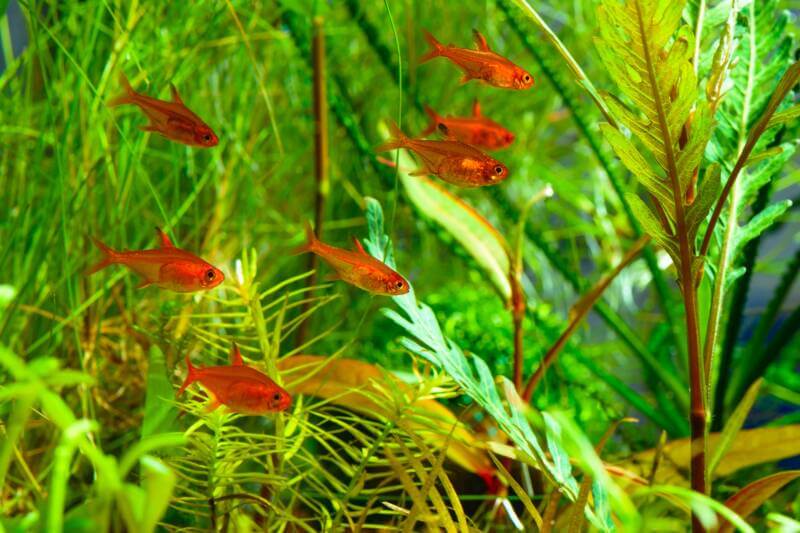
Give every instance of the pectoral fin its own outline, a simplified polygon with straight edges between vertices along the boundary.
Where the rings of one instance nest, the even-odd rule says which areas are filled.
[[[155,283],[151,280],[147,279],[143,279],[135,288],[137,289],[141,289],[149,286]]]

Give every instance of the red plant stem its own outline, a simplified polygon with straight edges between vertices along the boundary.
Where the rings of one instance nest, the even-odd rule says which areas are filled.
[[[511,297],[511,309],[514,332],[514,337],[513,382],[518,393],[522,390],[523,375],[523,323],[526,307],[525,297],[521,285],[521,272],[512,266],[512,273],[509,277],[512,292]]]
[[[320,16],[313,19],[312,55],[313,73],[313,109],[315,120],[314,145],[316,190],[315,195],[315,221],[314,228],[317,237],[322,239],[325,205],[329,190],[329,151],[326,80],[325,66],[326,62],[325,54],[324,21]],[[316,283],[318,260],[316,254],[309,254],[308,270],[315,270],[307,279],[307,286],[311,287]],[[299,325],[297,336],[297,346],[302,345],[306,336],[310,321],[310,316]],[[302,306],[301,314],[307,311],[311,305],[310,300]]]
[[[530,402],[535,389],[549,367],[553,363],[571,335],[606,289],[622,270],[635,260],[650,240],[649,236],[645,235],[638,239],[620,262],[609,274],[605,276],[580,299],[573,308],[570,322],[565,330],[546,354],[541,364],[530,378],[522,395],[525,401]]]

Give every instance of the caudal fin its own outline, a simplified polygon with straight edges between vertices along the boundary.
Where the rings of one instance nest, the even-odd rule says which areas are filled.
[[[109,266],[118,262],[117,255],[119,254],[114,250],[106,245],[102,242],[94,237],[89,236],[97,247],[102,252],[102,257],[100,261],[91,266],[86,270],[85,275],[90,275]]]
[[[425,112],[430,116],[431,121],[427,128],[421,132],[420,136],[427,136],[437,130],[438,125],[441,121],[441,117],[430,107],[426,104],[424,107]]]
[[[197,368],[192,365],[188,355],[186,355],[185,360],[187,367],[187,375],[182,385],[178,391],[176,397],[181,395],[186,389],[190,385],[197,379]]]
[[[296,255],[308,252],[313,252],[318,241],[310,222],[306,221],[305,226],[306,239],[307,239],[306,243],[296,248],[292,251],[292,255]]]
[[[407,146],[410,140],[408,136],[404,134],[397,124],[393,122],[388,123],[389,128],[392,138],[376,147],[375,151],[379,153],[405,147]]]
[[[134,103],[134,98],[137,93],[135,91],[132,87],[127,77],[124,73],[121,72],[119,80],[123,88],[123,92],[119,95],[108,102],[108,107],[113,107],[121,105]]]
[[[419,59],[420,64],[424,63],[436,57],[443,55],[444,46],[429,32],[427,30],[423,30],[424,36],[427,42],[430,44],[431,48],[428,52]]]

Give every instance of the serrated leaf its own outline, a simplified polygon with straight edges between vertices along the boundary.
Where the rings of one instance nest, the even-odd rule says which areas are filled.
[[[679,264],[679,259],[680,255],[676,244],[666,234],[656,215],[648,205],[636,195],[628,192],[625,196],[629,203],[632,211],[646,233],[651,236],[654,242],[663,247],[673,259],[676,265]]]
[[[769,121],[766,128],[771,128],[788,122],[797,119],[800,115],[800,103],[789,108],[779,112],[776,112]]]
[[[748,242],[760,235],[780,218],[792,204],[791,200],[784,200],[784,201],[773,204],[757,214],[745,225],[736,232],[733,250],[733,257],[737,256]]]
[[[686,216],[687,232],[691,243],[695,240],[699,228],[710,212],[712,207],[716,202],[720,192],[721,187],[720,178],[720,168],[718,164],[713,164],[707,169],[699,188],[694,202],[687,210]]]
[[[600,127],[603,134],[616,154],[628,170],[633,174],[644,188],[670,209],[674,207],[673,196],[671,191],[661,178],[654,173],[649,164],[631,141],[624,136],[619,130],[607,123],[602,123]]]

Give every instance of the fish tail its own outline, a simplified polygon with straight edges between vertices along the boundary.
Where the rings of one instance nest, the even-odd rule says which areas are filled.
[[[428,52],[419,59],[420,64],[424,63],[436,57],[443,55],[444,46],[429,32],[427,30],[423,30],[424,36],[427,42],[430,44],[431,48]]]
[[[392,138],[376,147],[375,152],[383,152],[406,147],[411,139],[403,132],[395,122],[390,121],[388,125]]]
[[[438,114],[429,106],[425,104],[424,109],[426,113],[427,113],[431,120],[429,126],[422,132],[421,132],[420,136],[425,136],[429,135],[434,132],[437,128],[441,120]]]
[[[197,378],[197,368],[192,365],[188,355],[186,355],[185,360],[187,367],[187,375],[183,383],[177,393],[176,397],[181,395]]]
[[[102,254],[102,259],[90,267],[86,270],[85,275],[90,275],[109,266],[118,262],[118,252],[106,245],[97,238],[90,236],[91,239]]]
[[[119,95],[108,102],[108,107],[113,107],[121,105],[134,103],[134,98],[137,93],[132,87],[127,77],[124,73],[121,73],[119,79],[120,83],[123,88],[123,92]]]
[[[296,255],[309,252],[313,252],[316,248],[318,241],[310,222],[306,221],[305,226],[306,239],[306,243],[296,248],[292,251],[291,255]]]

